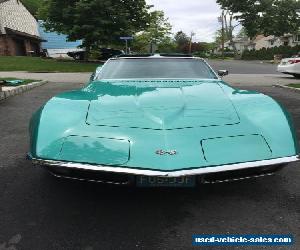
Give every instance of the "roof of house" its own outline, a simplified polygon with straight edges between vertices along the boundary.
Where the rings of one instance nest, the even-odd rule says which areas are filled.
[[[22,0],[17,0],[17,1],[22,3],[22,4],[31,15],[37,20],[33,13],[27,8],[26,4],[24,4]],[[0,4],[6,2],[11,0],[0,0]]]
[[[43,41],[46,42],[46,40],[43,40],[41,37],[33,35],[23,32],[15,30],[9,28],[5,28],[6,34],[7,34],[15,36],[19,36],[26,37],[33,40]]]
[[[6,33],[6,28],[8,28],[15,31],[21,32],[34,36],[39,37],[39,34],[37,28],[37,20],[32,14],[20,0],[0,0],[0,33]]]
[[[233,38],[233,41],[237,43],[238,42],[244,43],[245,42],[249,42],[249,38],[247,37],[237,37]]]

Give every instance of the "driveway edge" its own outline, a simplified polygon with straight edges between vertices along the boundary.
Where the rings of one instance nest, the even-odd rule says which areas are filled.
[[[295,88],[283,85],[277,84],[273,85],[276,87],[277,87],[291,90],[295,92],[299,92],[300,94],[300,88]]]
[[[33,82],[25,85],[19,86],[11,90],[7,90],[7,91],[0,92],[0,101],[8,98],[9,97],[17,95],[30,90],[36,87],[38,87],[42,85],[47,83],[49,81],[36,81],[38,82]]]

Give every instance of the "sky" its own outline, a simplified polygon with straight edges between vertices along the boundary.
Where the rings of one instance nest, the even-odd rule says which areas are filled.
[[[210,42],[214,41],[214,35],[217,29],[221,29],[217,19],[221,12],[219,7],[215,0],[146,0],[147,4],[154,5],[154,10],[164,10],[165,16],[169,18],[169,22],[172,24],[174,33],[181,30],[190,35],[192,31],[196,33],[194,41]]]

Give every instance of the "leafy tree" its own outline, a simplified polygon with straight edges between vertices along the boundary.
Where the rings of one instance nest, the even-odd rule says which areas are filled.
[[[180,31],[176,33],[174,37],[175,40],[178,46],[181,46],[186,44],[189,43],[190,39],[187,34],[182,31]]]
[[[214,48],[214,44],[203,42],[192,42],[191,47],[191,53],[194,54],[194,53],[199,54],[203,54],[208,53]],[[189,53],[190,46],[189,43],[185,45],[182,52],[185,53]]]
[[[42,0],[22,0],[22,2],[29,11],[30,11],[35,17],[37,13],[39,8],[42,4]]]
[[[175,42],[173,38],[169,37],[167,37],[163,40],[162,40],[158,46],[158,51],[161,53],[173,53],[177,52],[177,47]]]
[[[188,47],[190,42],[190,37],[188,37],[188,35],[182,31],[180,31],[176,33],[174,37],[175,41],[177,45],[177,51],[183,53],[187,53],[189,49]]]
[[[239,24],[234,25],[233,23],[235,16],[231,11],[227,10],[222,12],[222,16],[224,25],[225,36],[227,37],[229,41],[231,46],[232,46],[234,53],[237,54],[237,51],[236,46],[233,40],[234,39],[234,35],[233,33],[235,29]]]
[[[227,10],[234,14],[236,19],[238,19],[246,30],[248,35],[251,37],[253,37],[262,32],[265,35],[272,35],[281,36],[287,33],[294,33],[299,30],[300,22],[300,18],[297,12],[300,8],[300,1],[296,0],[242,0],[244,1],[236,0],[216,0],[221,5],[223,10]]]
[[[154,11],[150,12],[149,24],[145,30],[140,32],[136,34],[133,43],[133,49],[140,52],[148,52],[151,43],[154,44],[159,47],[162,47],[172,43],[170,36],[172,27],[168,20],[168,18],[165,18],[164,13],[163,11]]]
[[[247,37],[247,32],[245,28],[243,26],[238,33],[237,36],[238,37]]]
[[[218,46],[222,45],[222,42],[227,42],[228,40],[230,44],[233,49],[234,53],[237,54],[237,51],[236,46],[233,40],[234,38],[234,31],[236,27],[240,25],[240,23],[237,23],[237,24],[234,22],[235,18],[236,17],[234,13],[229,10],[223,10],[221,15],[219,18],[219,22],[222,23],[223,27],[224,30],[220,29],[216,31],[215,36],[215,42]]]
[[[218,29],[215,33],[214,38],[215,36],[215,42],[217,45],[221,45],[222,43],[222,29]],[[224,40],[225,42],[229,40],[229,39],[226,34],[226,31],[224,34]]]
[[[149,20],[150,16],[148,11],[149,7],[144,0],[88,0],[45,0],[44,4],[39,10],[39,17],[45,21],[45,26],[48,30],[60,32],[68,35],[69,40],[75,40],[82,39],[87,52],[92,48],[96,48],[104,45],[106,46],[120,43],[119,38],[121,36],[131,35],[143,29],[149,25]]]
[[[163,11],[154,11],[150,13],[150,22],[149,26],[146,30],[145,32],[148,33],[150,39],[158,44],[163,41],[167,37],[171,34],[172,25],[170,24],[168,18],[165,18],[164,13]]]

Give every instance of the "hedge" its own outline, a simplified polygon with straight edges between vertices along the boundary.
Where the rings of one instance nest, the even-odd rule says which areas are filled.
[[[259,50],[255,51],[256,50],[250,50],[244,51],[242,55],[242,59],[247,60],[272,60],[274,59],[274,55],[281,55],[284,57],[282,58],[290,57],[299,53],[300,51],[300,45],[298,45],[294,47],[286,46],[282,46],[271,48],[263,48]]]

